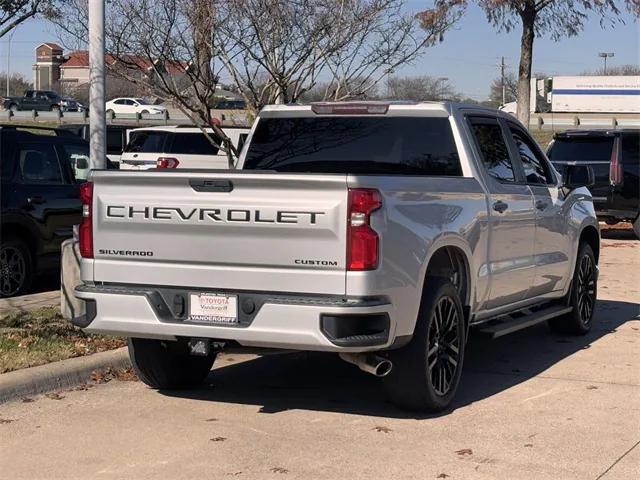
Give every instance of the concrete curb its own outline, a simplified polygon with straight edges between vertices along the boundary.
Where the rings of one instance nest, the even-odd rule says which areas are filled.
[[[76,357],[40,366],[18,370],[0,375],[0,404],[20,397],[72,387],[83,383],[89,380],[93,371],[108,368],[126,368],[131,366],[126,346],[118,349],[94,354],[82,357]]]

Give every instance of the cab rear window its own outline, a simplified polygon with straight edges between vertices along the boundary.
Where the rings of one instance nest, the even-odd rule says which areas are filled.
[[[336,116],[332,117],[288,118],[264,118],[260,120],[249,145],[243,169],[250,170],[271,170],[283,172],[381,174],[440,176],[462,176],[458,154],[448,118]]]
[[[599,137],[561,137],[556,139],[548,153],[548,157],[552,161],[590,162],[595,161],[610,161],[615,138],[611,136],[601,136]]]
[[[216,155],[219,149],[218,146],[214,146],[208,138],[202,133],[175,133],[172,137],[171,145],[169,149],[170,153],[181,154],[208,155]],[[210,137],[213,134],[209,134]]]
[[[164,146],[168,133],[161,131],[138,131],[136,132],[131,132],[129,142],[124,150],[125,152],[144,153],[155,153],[164,152]]]

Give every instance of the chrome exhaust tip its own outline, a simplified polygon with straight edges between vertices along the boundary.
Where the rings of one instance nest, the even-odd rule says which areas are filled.
[[[392,371],[393,365],[391,361],[383,357],[370,353],[340,353],[339,355],[343,360],[356,366],[365,372],[372,374],[377,377],[383,377],[387,375]]]

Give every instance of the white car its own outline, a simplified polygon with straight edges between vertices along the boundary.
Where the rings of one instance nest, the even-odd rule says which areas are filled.
[[[120,158],[120,169],[139,170],[158,168],[172,169],[177,168],[212,169],[227,169],[229,164],[227,153],[221,149],[219,145],[214,146],[198,127],[190,126],[158,126],[134,129],[128,132],[128,142]],[[248,136],[250,128],[223,127],[223,130],[239,152]],[[207,132],[213,136],[213,129],[209,128]]]
[[[106,113],[108,114],[113,113],[115,116],[140,113],[141,114],[162,114],[167,110],[166,107],[159,105],[154,105],[143,99],[139,98],[117,98],[106,102]]]

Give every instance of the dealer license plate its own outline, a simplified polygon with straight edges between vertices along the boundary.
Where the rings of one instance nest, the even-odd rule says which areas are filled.
[[[189,320],[196,322],[226,324],[238,324],[237,303],[237,296],[233,295],[226,295],[202,293],[190,293]]]

